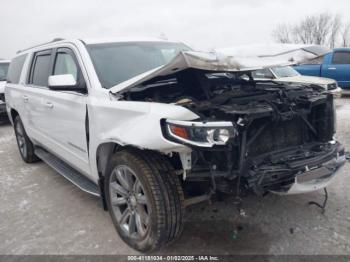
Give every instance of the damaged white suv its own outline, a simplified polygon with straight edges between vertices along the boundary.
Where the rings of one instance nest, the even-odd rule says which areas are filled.
[[[154,250],[174,240],[182,232],[184,207],[208,199],[216,192],[239,195],[243,190],[262,194],[269,192],[285,194],[310,192],[327,186],[345,161],[344,148],[334,139],[335,129],[335,114],[332,94],[323,93],[314,86],[309,87],[270,82],[256,83],[251,76],[251,69],[233,58],[218,58],[215,54],[194,52],[181,43],[150,39],[121,39],[108,41],[88,40],[57,40],[19,52],[10,65],[8,82],[6,86],[7,112],[13,124],[21,156],[27,164],[40,159],[83,190],[102,198],[105,210],[109,210],[114,224],[121,237],[127,244],[140,251]]]

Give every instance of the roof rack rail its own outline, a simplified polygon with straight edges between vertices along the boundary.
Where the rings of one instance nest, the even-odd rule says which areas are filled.
[[[55,38],[50,42],[55,42],[65,40],[64,38]]]
[[[66,39],[63,38],[55,38],[51,41],[40,44],[32,46],[28,48],[21,50],[19,50],[15,53],[17,54],[24,51],[37,47],[38,47],[51,43],[61,41]]]

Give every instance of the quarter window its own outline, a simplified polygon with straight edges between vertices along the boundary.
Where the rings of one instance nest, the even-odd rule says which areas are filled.
[[[77,66],[71,54],[65,53],[58,53],[56,59],[54,70],[54,75],[58,75],[69,74],[73,75],[76,80],[77,80],[78,70]]]
[[[8,72],[9,63],[1,63],[0,61],[0,81],[6,81],[7,72]]]
[[[50,74],[51,58],[51,54],[46,53],[46,54],[39,55],[41,54],[36,55],[32,71],[32,77],[31,84],[38,86],[42,86],[47,87],[48,85],[48,78]]]
[[[332,64],[350,64],[350,52],[335,52],[333,56]]]
[[[17,84],[19,83],[22,70],[23,66],[27,56],[28,55],[24,54],[14,58],[11,62],[9,68],[9,70],[7,76],[7,82],[10,83]]]

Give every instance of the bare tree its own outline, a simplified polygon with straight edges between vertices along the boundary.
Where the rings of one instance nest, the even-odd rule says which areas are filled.
[[[342,25],[342,17],[338,14],[334,16],[331,26],[329,40],[329,44],[330,48],[334,48],[336,46],[340,32]]]
[[[315,29],[313,33],[314,41],[315,44],[323,45],[326,44],[332,25],[332,16],[327,13],[324,13],[317,16],[314,16]]]
[[[315,42],[315,33],[317,26],[317,22],[316,17],[312,16],[307,16],[305,19],[300,22],[300,24],[294,26],[292,31],[294,38],[294,42],[297,43],[307,44],[311,44]]]
[[[275,40],[281,43],[289,43],[293,42],[291,37],[291,30],[290,26],[289,26],[285,24],[280,24],[273,30],[272,34]]]
[[[342,36],[342,47],[350,47],[350,23],[347,23],[343,28],[341,38]]]
[[[280,24],[276,26],[275,30],[273,30],[272,35],[277,42],[284,43],[293,43],[312,44],[327,45],[331,48],[334,48],[339,42],[341,34],[342,36],[345,33],[350,34],[350,28],[346,32],[345,28],[341,33],[341,29],[343,25],[342,17],[339,15],[332,15],[328,13],[322,13],[320,14],[312,15],[306,17],[296,24]],[[342,37],[343,42],[347,40]]]

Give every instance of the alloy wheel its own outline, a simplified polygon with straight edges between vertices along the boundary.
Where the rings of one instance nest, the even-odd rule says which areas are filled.
[[[16,125],[16,137],[19,148],[20,151],[23,157],[25,157],[27,153],[27,146],[24,133],[23,125],[20,123],[22,122],[18,122]]]
[[[130,237],[140,239],[144,237],[149,229],[150,221],[150,205],[143,186],[133,171],[128,166],[120,165],[114,169],[110,177],[109,188],[111,204],[116,218],[122,230]]]

